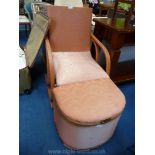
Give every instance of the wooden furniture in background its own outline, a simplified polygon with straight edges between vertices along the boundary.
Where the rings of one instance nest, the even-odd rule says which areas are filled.
[[[118,62],[121,51],[119,50],[125,45],[134,45],[135,41],[135,30],[133,26],[129,25],[125,25],[121,27],[118,27],[120,26],[116,24],[116,20],[117,19],[113,20],[109,18],[97,18],[99,19],[94,19],[95,25],[94,33],[97,38],[102,42],[103,40],[107,42],[107,47],[110,55],[111,61],[111,71],[110,75],[112,80],[117,83],[120,82],[128,81],[129,80],[134,79],[135,75],[135,64],[134,60],[120,63]],[[92,48],[92,53],[93,57],[95,55],[94,48],[93,46]]]
[[[99,16],[103,15],[102,14],[102,11],[105,11],[107,15],[108,10],[112,8],[114,8],[115,2],[111,1],[105,3],[101,3],[99,0]]]
[[[135,0],[115,0],[114,13],[113,18],[115,18],[115,14],[116,14],[118,10],[118,6],[119,2],[129,4],[131,5],[131,7],[128,12],[127,10],[125,14],[126,15],[126,19],[129,21],[134,11],[135,7]]]

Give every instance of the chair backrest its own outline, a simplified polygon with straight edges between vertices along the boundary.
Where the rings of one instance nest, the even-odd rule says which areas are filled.
[[[129,14],[126,16],[130,16],[132,13],[135,7],[135,0],[116,0],[115,3],[114,9],[114,13],[113,17],[114,19],[115,15],[119,9],[120,5],[122,9],[123,7],[123,11],[124,9],[126,13],[124,14]]]
[[[114,9],[112,8],[110,8],[107,13],[107,17],[110,18],[112,18],[114,15]],[[125,18],[125,15],[121,13],[117,12],[115,14],[115,18]]]
[[[64,51],[70,51],[74,52],[82,51],[86,51],[90,50],[90,38],[91,26],[92,10],[89,8],[77,8],[79,7],[69,9],[68,7],[60,6],[49,6],[48,5],[47,10],[49,21],[49,40],[52,47],[55,52],[59,51],[63,52]]]
[[[82,0],[55,0],[54,5],[57,6],[68,6],[79,7],[83,7],[83,3]]]

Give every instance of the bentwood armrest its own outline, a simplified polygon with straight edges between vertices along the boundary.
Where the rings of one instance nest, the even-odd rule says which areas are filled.
[[[99,62],[99,48],[98,48],[99,46],[102,50],[105,56],[106,62],[106,72],[109,76],[110,72],[111,64],[110,57],[109,53],[106,47],[96,38],[94,34],[91,33],[91,38],[94,44],[96,53],[96,61]]]
[[[50,82],[50,86],[52,89],[55,85],[55,74],[53,60],[52,56],[52,52],[53,50],[52,49],[48,38],[46,38],[45,41],[46,54],[47,64],[47,77]]]

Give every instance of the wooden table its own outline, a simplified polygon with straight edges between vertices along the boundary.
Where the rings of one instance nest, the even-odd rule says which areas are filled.
[[[134,45],[135,43],[135,31],[134,27],[128,24],[124,25],[120,24],[118,24],[116,20],[117,19],[113,20],[109,18],[103,18],[101,19],[97,18],[99,19],[94,19],[95,25],[94,33],[97,38],[101,41],[105,40],[104,41],[107,43],[107,48],[108,48],[111,59],[111,71],[110,75],[112,80],[117,83],[126,81],[131,80],[135,78],[135,60],[127,61],[119,63],[118,61],[121,52],[120,49],[121,48],[126,45]],[[92,53],[93,57],[95,55],[94,48],[93,46],[92,48]]]

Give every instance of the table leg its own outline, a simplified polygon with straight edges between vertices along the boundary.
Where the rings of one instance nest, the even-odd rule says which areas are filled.
[[[133,80],[134,78],[135,73],[135,69],[134,68],[135,64],[134,60],[131,60],[123,62],[119,62],[119,59],[121,52],[120,50],[109,50],[109,52],[111,60],[111,69],[110,76],[112,80],[116,83],[120,83],[126,81]]]
[[[110,72],[111,77],[114,73],[113,70],[114,72],[116,68],[118,63],[121,52],[122,51],[118,50],[110,49],[109,52],[111,60],[111,74]]]

